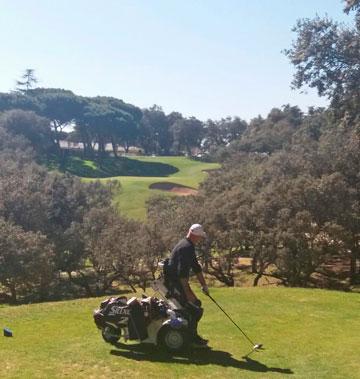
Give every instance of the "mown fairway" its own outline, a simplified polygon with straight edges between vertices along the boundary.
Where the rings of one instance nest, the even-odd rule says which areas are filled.
[[[150,174],[145,171],[140,170],[138,176],[130,176],[126,175],[111,177],[111,179],[116,179],[120,181],[122,187],[121,191],[114,199],[120,210],[129,217],[140,219],[144,219],[146,214],[145,205],[146,201],[153,195],[160,194],[175,195],[170,192],[148,189],[152,183],[163,182],[171,182],[194,188],[198,188],[199,184],[205,179],[207,174],[204,170],[216,169],[220,166],[215,163],[205,163],[197,161],[184,157],[133,157],[132,160],[148,164],[152,164],[153,169]],[[161,170],[161,164],[168,168],[173,168],[173,170],[168,170],[169,174],[165,170]],[[158,168],[158,174],[155,173]]]
[[[247,360],[242,357],[249,352],[249,344],[240,333],[224,316],[210,300],[201,295],[205,308],[205,314],[200,325],[200,331],[210,342],[212,351],[198,351],[182,356],[173,356],[160,352],[153,347],[145,349],[134,346],[130,349],[120,349],[104,343],[92,320],[92,310],[97,307],[101,299],[91,299],[0,308],[0,324],[11,328],[15,334],[13,338],[0,337],[0,378],[113,378],[117,377],[144,378],[314,378],[340,378],[345,379],[360,378],[360,363],[359,354],[360,340],[359,319],[360,297],[356,294],[315,290],[273,288],[247,288],[225,289],[213,289],[212,295],[255,342],[263,343],[266,350],[252,355]]]

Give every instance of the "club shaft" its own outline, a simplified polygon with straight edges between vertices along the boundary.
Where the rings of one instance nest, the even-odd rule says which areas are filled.
[[[228,318],[236,327],[244,336],[251,344],[254,348],[255,344],[254,343],[245,333],[233,320],[225,311],[216,301],[211,295],[208,295],[210,298],[218,307]]]

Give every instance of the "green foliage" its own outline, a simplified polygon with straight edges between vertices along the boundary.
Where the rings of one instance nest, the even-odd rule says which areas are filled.
[[[204,150],[211,151],[221,146],[225,146],[235,140],[239,139],[248,127],[247,123],[243,120],[238,117],[230,118],[232,117],[228,117],[218,121],[208,120],[205,126],[205,137],[203,143]]]
[[[30,110],[41,116],[50,120],[51,134],[53,142],[52,153],[58,156],[61,161],[66,155],[66,149],[62,149],[60,142],[65,140],[78,143],[84,157],[91,159],[103,159],[109,156],[108,144],[112,145],[112,154],[117,158],[120,145],[127,154],[131,146],[136,146],[146,154],[167,155],[197,155],[200,151],[209,157],[209,153],[220,146],[224,146],[240,137],[248,125],[238,117],[222,119],[214,122],[210,120],[205,124],[194,117],[185,118],[180,113],[174,112],[166,115],[160,106],[155,106],[142,110],[117,98],[101,96],[93,97],[81,97],[68,90],[53,88],[33,88],[29,86],[26,90],[7,94],[0,94],[0,111],[20,109],[24,111]]]
[[[98,152],[100,156],[105,156],[105,146],[107,142],[111,141],[114,155],[117,156],[117,145],[122,144],[127,152],[130,145],[134,143],[137,136],[137,128],[141,115],[140,110],[135,107],[126,104],[120,100],[114,98],[102,97],[87,98],[83,111],[76,119],[75,129],[81,138],[85,148],[85,153],[94,153],[92,143],[97,141],[98,147]]]
[[[22,94],[17,92],[13,93],[0,93],[0,110],[1,112],[9,110],[20,109],[26,111],[37,111],[39,106],[36,99]]]
[[[49,120],[43,117],[38,116],[35,112],[31,111],[15,110],[10,110],[0,114],[0,127],[3,128],[13,135],[19,135],[25,137],[29,142],[38,155],[40,157],[50,152],[54,145]]]
[[[17,300],[18,293],[24,295],[38,293],[40,298],[44,298],[47,287],[52,278],[51,274],[53,267],[53,247],[44,235],[39,232],[25,232],[21,227],[11,224],[0,217],[0,284],[6,288],[11,293],[11,300],[14,304]]]
[[[267,118],[257,117],[248,124],[237,117],[203,123],[193,117],[185,118],[179,113],[173,112],[167,115],[157,106],[141,110],[116,98],[106,97],[83,98],[65,90],[46,88],[31,88],[36,82],[33,71],[28,69],[20,92],[0,95],[0,172],[1,259],[6,270],[1,271],[3,291],[15,301],[19,292],[21,297],[31,293],[31,285],[43,296],[44,283],[49,283],[49,292],[55,293],[63,284],[82,288],[76,294],[92,296],[112,289],[113,284],[121,281],[134,289],[136,284],[143,288],[154,275],[157,261],[194,222],[204,223],[209,237],[199,249],[206,272],[228,286],[235,286],[236,263],[241,255],[251,257],[254,286],[264,277],[271,277],[288,286],[320,286],[349,289],[359,281],[360,237],[359,169],[360,165],[359,92],[359,53],[360,5],[359,0],[347,0],[344,12],[355,11],[355,24],[347,28],[327,18],[299,20],[295,28],[297,39],[286,53],[296,68],[293,86],[299,88],[308,85],[332,101],[329,109],[310,108],[305,115],[298,107],[289,105],[272,109]],[[224,165],[202,185],[198,196],[185,198],[150,197],[150,185],[166,180],[196,188],[206,175],[203,170],[216,166],[177,157],[167,158],[143,157],[134,159],[118,158],[118,147],[122,146],[127,153],[134,144],[148,154],[202,154],[207,159],[222,159]],[[60,147],[60,140],[79,142],[80,152],[76,157]],[[148,206],[148,223],[126,219],[111,206],[115,205],[129,215],[144,219],[146,201]],[[32,162],[35,157],[67,174],[49,173]],[[73,177],[68,172],[85,177],[116,177],[115,181],[94,182]],[[51,266],[34,267],[28,259],[37,256]],[[35,280],[36,275],[41,278],[44,269],[52,280]],[[27,277],[18,262],[28,265]],[[110,157],[108,143],[112,146],[114,157]],[[335,273],[333,262],[341,262]],[[47,160],[50,151],[55,158]]]
[[[30,285],[30,276],[41,282],[43,286],[49,283],[42,279],[44,269],[51,284],[48,289],[56,285],[56,275],[59,270],[69,272],[84,267],[86,259],[83,240],[80,232],[84,217],[88,211],[98,208],[109,209],[113,190],[120,190],[110,181],[107,186],[96,183],[83,183],[77,178],[73,176],[49,173],[44,169],[33,163],[31,155],[21,155],[13,157],[5,150],[0,152],[0,217],[4,222],[4,241],[0,248],[0,254],[5,258],[2,265],[8,276],[2,281],[2,285],[11,292],[12,301],[17,301],[17,294],[22,298],[31,294],[33,300],[37,292]],[[42,299],[49,296],[52,290],[47,293],[40,291]],[[45,243],[45,237],[51,247],[47,247]]]
[[[284,51],[296,69],[293,82],[294,88],[300,88],[306,85],[312,88],[316,88],[320,96],[326,96],[331,100],[333,109],[338,117],[349,116],[353,118],[357,116],[357,111],[359,104],[359,90],[360,72],[357,63],[359,59],[359,34],[360,26],[358,12],[353,27],[345,27],[328,18],[305,19],[299,20],[293,30],[297,34],[297,38],[290,49]],[[358,1],[348,1],[345,9],[347,13],[352,9],[358,9]]]
[[[78,116],[83,111],[84,103],[83,99],[75,95],[71,91],[49,88],[37,88],[29,91],[26,94],[30,97],[35,98],[39,106],[38,113],[43,116],[51,120],[51,125],[54,132],[54,140],[60,150],[59,146],[61,137],[61,133],[64,128],[72,123]]]
[[[171,126],[173,134],[173,150],[177,156],[180,152],[185,150],[190,157],[192,155],[190,150],[194,147],[200,147],[201,141],[204,135],[203,125],[202,122],[193,117],[191,117],[186,119],[182,118],[175,121],[175,123]]]
[[[200,148],[201,142],[204,136],[203,123],[194,117],[185,118],[179,113],[173,112],[168,115],[164,113],[161,107],[155,105],[143,111],[143,117],[140,124],[140,133],[138,141],[147,154],[151,153],[163,155],[168,155],[172,154],[177,155],[187,154],[192,156],[192,149],[196,148]]]
[[[26,69],[24,73],[21,78],[23,80],[17,80],[16,82],[17,86],[16,89],[17,91],[25,93],[32,88],[37,84],[38,80],[35,75],[35,70],[33,69]]]
[[[259,117],[251,120],[248,127],[243,133],[240,139],[236,140],[233,145],[235,151],[244,151],[270,154],[281,149],[285,148],[290,145],[294,136],[297,132],[304,118],[303,114],[297,106],[284,105],[282,109],[274,108],[271,110],[266,119]]]
[[[176,117],[167,117],[161,107],[155,105],[147,109],[144,110],[140,125],[140,133],[138,138],[139,144],[143,147],[146,154],[150,154],[152,153],[156,154],[169,155],[173,144],[173,136],[170,129],[173,122],[178,118],[182,118],[181,114]]]
[[[229,147],[230,157],[217,172],[204,183],[197,198],[184,201],[173,199],[157,201],[150,204],[149,215],[151,222],[166,230],[167,235],[173,236],[179,233],[180,226],[186,231],[184,223],[203,222],[208,232],[207,244],[201,248],[207,271],[226,285],[233,286],[236,260],[240,256],[252,256],[252,272],[257,275],[254,280],[254,286],[263,275],[274,277],[285,285],[294,286],[334,286],[338,288],[347,287],[358,280],[359,272],[357,266],[359,257],[358,240],[360,234],[358,190],[359,186],[359,158],[360,144],[356,126],[346,127],[332,123],[323,111],[313,111],[305,117],[298,117],[298,112],[287,112],[286,130],[295,129],[289,134],[285,133],[279,140],[283,142],[272,149],[271,154],[261,152],[245,153],[243,141],[248,140],[252,149],[256,149],[258,136],[264,138],[281,124],[284,116],[283,111],[273,111],[260,123],[264,126],[251,136],[244,135],[238,143]],[[341,276],[337,278],[325,270],[326,264],[337,258],[350,265],[346,280]]]
[[[162,257],[164,249],[160,235],[156,229],[150,225],[146,225],[134,220],[127,220],[120,217],[115,213],[111,213],[105,210],[99,209],[93,209],[87,215],[84,221],[84,235],[85,247],[97,277],[97,286],[102,285],[101,292],[110,289],[114,281],[120,281],[128,285],[135,291],[134,285],[139,285],[144,291],[147,286],[149,280],[154,280],[158,262]]]

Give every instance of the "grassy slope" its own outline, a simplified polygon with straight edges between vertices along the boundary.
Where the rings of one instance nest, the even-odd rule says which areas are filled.
[[[204,180],[207,174],[203,171],[220,167],[214,163],[205,163],[197,161],[184,157],[135,157],[132,159],[144,162],[163,163],[177,168],[179,170],[176,173],[165,176],[120,176],[110,178],[117,179],[121,182],[122,188],[121,192],[115,197],[115,201],[123,212],[130,217],[140,219],[144,219],[146,214],[145,207],[146,200],[152,195],[159,193],[164,194],[164,191],[150,190],[149,185],[156,182],[172,182],[195,188],[198,188],[199,184]]]
[[[91,299],[13,307],[0,307],[0,325],[11,327],[14,333],[14,338],[0,337],[0,378],[103,378],[116,377],[147,378],[295,378],[348,378],[360,378],[359,348],[360,344],[359,313],[360,297],[356,294],[318,290],[271,288],[241,288],[229,289],[213,289],[213,295],[255,342],[262,342],[267,350],[251,355],[249,360],[242,359],[243,355],[249,352],[249,344],[208,298],[201,295],[205,308],[205,314],[200,325],[200,332],[208,338],[213,349],[207,352],[198,351],[184,357],[172,357],[153,348],[145,350],[138,349],[134,351],[116,348],[103,342],[92,320],[92,310],[98,306],[100,299]]]

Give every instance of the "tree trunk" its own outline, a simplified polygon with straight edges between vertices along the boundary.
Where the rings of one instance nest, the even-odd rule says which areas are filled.
[[[53,120],[54,132],[54,142],[57,147],[58,151],[60,151],[60,143],[59,130],[59,126],[57,121],[55,120]]]
[[[17,302],[17,294],[16,287],[14,283],[10,283],[8,286],[8,287],[10,291],[11,296],[10,300],[12,304],[16,304]]]
[[[359,246],[358,246],[356,240],[353,245],[355,245],[354,246],[351,252],[350,261],[350,284],[352,285],[356,284],[359,280],[360,274],[360,267],[358,272],[357,267],[357,263],[360,256],[359,250],[360,250]]]
[[[77,271],[80,276],[80,278],[74,278],[71,274],[71,272],[67,272],[68,275],[70,280],[76,285],[77,285],[85,289],[86,294],[88,297],[92,297],[93,295],[92,291],[88,282],[88,279],[85,274],[84,275],[81,271]]]
[[[233,287],[234,285],[234,281],[233,274],[225,274],[221,268],[222,267],[215,267],[211,261],[210,260],[209,264],[212,269],[211,273],[209,270],[209,274],[213,276],[218,280],[226,285],[230,287]]]
[[[261,273],[260,271],[255,278],[253,284],[254,288],[255,287],[257,286],[259,281],[263,275],[262,271]]]
[[[101,139],[99,137],[98,142],[98,153],[99,157],[104,157],[105,155],[105,142]]]
[[[118,157],[117,152],[117,145],[113,139],[112,137],[111,142],[113,150],[114,156],[116,158]]]
[[[255,252],[254,256],[252,257],[251,270],[253,274],[257,273],[257,265],[258,257],[258,253]]]

